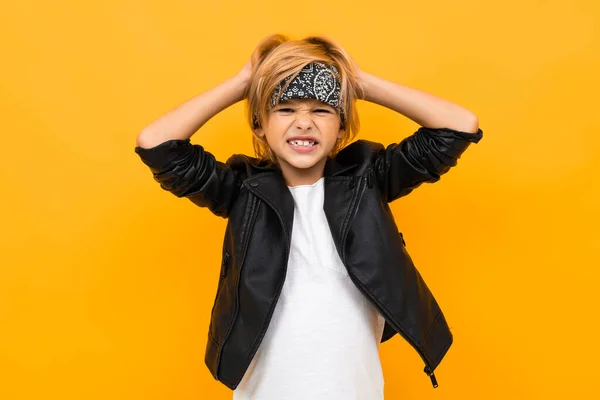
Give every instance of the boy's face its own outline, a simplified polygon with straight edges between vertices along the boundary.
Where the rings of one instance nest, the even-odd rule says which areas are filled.
[[[276,155],[283,173],[296,176],[305,175],[312,175],[316,172],[322,173],[327,157],[339,138],[343,137],[343,132],[340,128],[341,120],[335,108],[316,99],[292,99],[276,105],[268,113],[264,128],[259,128],[255,130],[257,136],[265,138],[271,149]],[[298,142],[292,139],[296,137],[311,137],[315,143],[305,143],[310,139],[305,139]]]

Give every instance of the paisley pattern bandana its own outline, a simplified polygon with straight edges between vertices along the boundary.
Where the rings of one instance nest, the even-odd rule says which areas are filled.
[[[282,88],[290,79],[290,77],[285,78],[274,90],[271,97],[271,106],[292,99],[316,99],[330,105],[336,109],[339,105],[341,85],[338,76],[338,72],[335,66],[331,66],[318,62],[311,62],[303,68],[289,85],[284,93],[281,93]]]
[[[345,122],[344,111],[340,106],[340,101],[341,85],[338,72],[335,66],[315,61],[308,64],[303,68],[289,85],[282,94],[283,87],[290,81],[291,75],[284,79],[274,90],[271,96],[271,105],[272,107],[282,102],[292,99],[316,99],[331,106],[340,110],[340,115],[343,126]],[[256,114],[253,119],[253,125],[257,128],[258,122]]]

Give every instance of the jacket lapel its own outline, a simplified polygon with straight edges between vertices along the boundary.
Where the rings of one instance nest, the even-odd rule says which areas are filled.
[[[356,167],[356,164],[342,164],[334,158],[328,158],[324,170],[324,203],[323,208],[336,244],[341,251],[341,242],[344,226],[348,221],[348,216],[353,200],[358,189],[357,177],[351,175],[347,176],[343,175]],[[281,219],[281,223],[289,241],[292,234],[294,211],[294,200],[278,168],[271,164],[253,169],[257,174],[251,176],[244,181],[244,185],[253,193],[270,206],[278,215]]]
[[[294,203],[293,198],[281,175],[278,171],[274,170],[273,171],[265,172],[245,180],[244,185],[254,194],[270,206],[277,214],[280,217],[283,228],[287,236],[287,243],[291,240],[294,212]]]

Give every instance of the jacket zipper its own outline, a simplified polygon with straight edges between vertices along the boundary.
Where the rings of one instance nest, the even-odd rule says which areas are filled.
[[[390,323],[397,332],[401,333],[405,340],[407,340],[426,364],[424,371],[430,378],[433,388],[437,388],[438,384],[434,373],[428,363],[424,354],[413,341],[409,339],[407,335],[394,323]],[[348,230],[346,225],[342,239],[342,260],[350,277],[366,298],[371,300],[362,285],[350,271],[347,266],[346,261],[345,246]],[[371,187],[370,176],[370,170],[365,177],[361,179],[361,185],[359,188],[360,191],[357,199],[353,206],[352,215],[352,221],[356,214],[359,205],[367,186]],[[386,319],[389,323],[392,320],[387,313],[382,310],[374,301],[370,301]]]

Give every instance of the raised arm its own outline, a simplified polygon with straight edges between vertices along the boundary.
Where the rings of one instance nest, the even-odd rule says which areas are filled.
[[[234,170],[227,164],[220,162],[200,145],[190,143],[190,137],[214,115],[233,104],[244,99],[250,77],[250,61],[238,74],[206,92],[200,94],[177,107],[143,129],[137,137],[135,151],[152,172],[155,180],[160,183],[161,188],[170,192],[179,197],[185,197],[197,205],[208,208],[216,215],[226,218],[239,189],[239,180]]]
[[[168,140],[183,140],[188,139],[208,121],[217,114],[232,105],[244,99],[251,75],[251,65],[249,61],[239,73],[216,86],[194,97],[165,114],[144,128],[137,137],[136,146],[144,148],[151,148]]]
[[[371,143],[377,154],[374,161],[376,175],[385,198],[389,202],[406,195],[425,182],[432,183],[438,181],[441,175],[457,164],[458,159],[471,143],[478,143],[484,133],[479,129],[477,117],[467,109],[426,92],[383,79],[362,71],[354,63],[359,81],[364,91],[364,100],[384,106],[402,114],[422,126],[417,131],[397,144],[393,143],[384,148]]]

